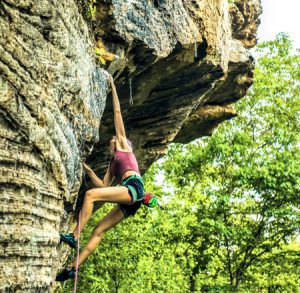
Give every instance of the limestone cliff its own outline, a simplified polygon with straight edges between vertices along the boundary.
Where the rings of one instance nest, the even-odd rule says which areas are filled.
[[[104,71],[109,71],[115,78],[128,135],[134,144],[143,173],[154,160],[165,153],[167,145],[172,141],[185,142],[204,135],[209,135],[217,124],[236,115],[230,104],[244,96],[252,81],[253,62],[248,49],[255,45],[258,17],[261,12],[259,0],[244,1],[212,0],[115,0],[97,1],[95,20],[87,16],[89,1],[29,0],[1,0],[0,5],[0,176],[1,203],[0,208],[0,291],[15,292],[49,292],[57,271],[67,255],[60,255],[58,231],[66,228],[73,223],[73,210],[82,179],[82,168],[80,162],[87,159],[100,175],[108,164],[107,143],[114,132],[110,99],[107,82]],[[94,54],[96,39],[103,39],[109,50],[120,57],[105,68],[100,68]],[[130,90],[132,91],[133,105],[129,105]]]

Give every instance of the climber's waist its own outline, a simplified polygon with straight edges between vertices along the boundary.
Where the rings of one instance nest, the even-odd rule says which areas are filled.
[[[131,205],[138,201],[142,201],[144,194],[144,182],[142,178],[140,176],[136,175],[131,175],[123,180],[121,184],[122,186],[126,186],[129,190],[129,194],[131,195],[132,199]]]
[[[122,181],[121,185],[126,185],[129,180],[134,179],[138,180],[139,181],[144,185],[144,181],[139,175],[133,174],[135,175],[131,175],[127,177],[123,180]]]

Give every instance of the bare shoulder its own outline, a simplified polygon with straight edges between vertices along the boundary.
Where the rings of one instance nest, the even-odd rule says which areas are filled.
[[[116,146],[117,150],[128,152],[132,152],[132,149],[128,142],[127,138],[124,136],[120,136],[116,138]]]

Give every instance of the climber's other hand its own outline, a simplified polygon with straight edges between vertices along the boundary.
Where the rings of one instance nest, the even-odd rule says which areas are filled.
[[[87,164],[83,163],[83,168],[86,173],[89,173],[94,172],[92,170]]]

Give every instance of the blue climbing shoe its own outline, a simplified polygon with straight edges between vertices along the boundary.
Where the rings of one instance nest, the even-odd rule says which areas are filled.
[[[66,243],[71,247],[75,249],[77,248],[77,242],[75,238],[73,233],[69,233],[63,234],[65,233],[59,233],[61,241],[65,242]]]
[[[75,268],[69,269],[70,268],[65,268],[63,271],[56,276],[56,281],[61,282],[62,282],[68,279],[74,279],[76,274],[76,270]]]

